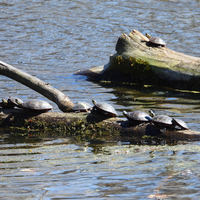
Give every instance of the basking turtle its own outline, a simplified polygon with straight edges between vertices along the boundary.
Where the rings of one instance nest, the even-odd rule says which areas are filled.
[[[14,108],[15,106],[20,107],[19,104],[22,104],[24,102],[22,100],[16,97],[9,97],[7,101],[10,106]],[[17,102],[18,102],[18,103],[17,104]]]
[[[127,118],[130,123],[137,124],[147,123],[152,120],[151,116],[146,113],[141,111],[137,111],[129,112],[123,111],[123,115]]]
[[[76,112],[88,112],[93,109],[91,108],[94,107],[90,104],[86,102],[78,102],[74,105],[73,110]]]
[[[174,117],[172,121],[175,129],[176,125],[177,126],[182,130],[189,130],[188,126],[187,125],[183,120],[175,118]]]
[[[154,114],[153,110],[149,110],[149,113],[152,118],[151,123],[152,123],[157,127],[161,130],[160,131],[164,133],[166,130],[167,129],[173,128],[174,127],[172,122],[172,118],[166,115],[159,115],[155,116],[155,112]]]
[[[11,108],[12,109],[17,106],[18,107],[19,107],[17,103],[16,102],[17,99],[20,103],[22,103],[24,102],[20,99],[16,97],[9,97],[8,100],[4,99],[3,98],[1,103],[0,101],[0,106],[3,108]]]
[[[152,37],[147,33],[146,32],[146,37],[150,40],[148,41],[154,45],[154,46],[159,47],[165,47],[166,46],[166,42],[162,39],[158,37]]]
[[[103,114],[106,115],[110,116],[115,117],[118,115],[116,111],[113,106],[109,104],[104,102],[100,102],[98,103],[94,100],[92,100],[92,101],[94,105],[93,110],[94,110]]]
[[[0,106],[3,108],[14,108],[14,106],[9,104],[7,100],[3,98],[2,101],[1,103],[0,101]]]
[[[21,103],[17,100],[16,102],[18,103],[18,106],[26,110],[31,111],[46,112],[53,109],[53,107],[47,102],[43,100],[38,100],[34,99],[36,100],[31,100],[24,103]]]

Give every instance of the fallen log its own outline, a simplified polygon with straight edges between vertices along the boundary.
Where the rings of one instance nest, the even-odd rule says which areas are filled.
[[[84,112],[76,113],[58,113],[50,112],[46,113],[30,112],[20,109],[0,109],[0,121],[1,127],[5,127],[7,131],[14,132],[18,132],[22,131],[23,133],[38,132],[43,132],[47,133],[65,135],[75,137],[79,141],[89,141],[94,140],[101,141],[135,141],[147,139],[154,139],[177,140],[175,141],[184,140],[200,140],[200,132],[189,130],[176,130],[170,131],[168,130],[164,133],[150,124],[145,124],[138,126],[130,126],[129,121],[118,118],[109,118],[104,115],[94,112],[89,113]]]
[[[24,85],[36,91],[44,96],[58,105],[59,109],[64,112],[71,111],[73,108],[74,104],[65,94],[58,90],[54,88],[48,83],[46,83],[37,78],[32,76],[25,72],[5,63],[1,61],[0,62],[0,75],[3,75],[8,77],[23,84]]]
[[[106,118],[108,117],[94,112],[90,113],[55,113],[51,112],[47,113],[29,112],[22,109],[1,109],[0,111],[0,123],[3,132],[6,130],[14,132],[18,131],[33,132],[48,132],[52,133],[57,132],[62,134],[65,133],[77,138],[80,140],[92,140],[90,139],[99,140],[135,140],[139,138],[149,137],[173,139],[178,140],[200,140],[200,133],[195,131],[187,130],[181,130],[167,131],[162,133],[152,125],[146,124],[139,126],[130,127],[127,121],[117,118]],[[72,111],[74,104],[65,94],[54,88],[49,84],[42,81],[37,78],[30,75],[3,62],[0,62],[0,74],[13,79],[40,93],[57,104],[62,112]],[[88,74],[93,78],[102,77],[107,70],[112,71],[109,64],[99,67],[89,71]],[[120,38],[117,45],[118,54],[122,46],[130,48],[126,39]],[[110,63],[116,61],[117,55],[111,57]],[[147,41],[142,43],[141,44],[141,37],[137,45],[146,45]],[[159,47],[157,49],[152,51],[159,51]],[[138,66],[142,66],[143,61]],[[130,43],[131,39],[127,39]],[[161,51],[165,51],[162,47]],[[120,62],[116,65],[120,66]],[[140,34],[136,32],[136,35]],[[132,46],[136,46],[133,43]],[[153,69],[152,65],[150,69]],[[142,72],[145,72],[144,68]]]
[[[134,29],[129,35],[123,34],[119,37],[116,46],[116,53],[110,57],[109,63],[103,66],[97,67],[75,73],[78,75],[84,75],[90,78],[98,80],[102,80],[118,82],[128,82],[137,84],[142,85],[147,85],[168,87],[176,89],[185,90],[193,90],[200,91],[200,58],[187,55],[172,50],[166,47],[161,47],[159,48],[149,42],[149,39],[138,31]]]

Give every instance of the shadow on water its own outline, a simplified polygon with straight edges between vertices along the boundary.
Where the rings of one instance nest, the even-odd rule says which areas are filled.
[[[165,88],[150,86],[145,86],[125,84],[114,83],[104,82],[93,82],[98,84],[102,87],[112,89],[111,93],[115,94],[116,99],[111,99],[111,101],[116,102],[117,105],[122,105],[120,106],[128,107],[141,104],[141,105],[145,107],[149,107],[157,109],[159,109],[160,108],[156,105],[159,104],[174,104],[174,106],[178,106],[183,107],[188,105],[189,106],[193,106],[197,109],[200,101],[200,92],[191,91],[182,91],[176,90],[169,88]],[[161,109],[163,109],[162,106]]]

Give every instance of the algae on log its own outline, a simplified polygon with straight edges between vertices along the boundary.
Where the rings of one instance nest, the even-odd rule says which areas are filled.
[[[64,112],[71,111],[73,108],[74,104],[65,94],[58,90],[54,88],[48,83],[46,83],[37,78],[32,76],[25,72],[5,63],[1,61],[0,62],[0,75],[3,75],[13,79],[13,80],[17,81],[34,90],[41,94],[58,105],[59,109]]]
[[[151,85],[169,87],[176,89],[193,90],[200,91],[200,58],[187,55],[172,50],[166,47],[159,48],[154,46],[150,43],[148,38],[135,29],[129,35],[123,34],[119,37],[116,45],[116,49],[117,53],[111,56],[109,63],[103,66],[94,68],[76,73],[78,75],[85,75],[94,79],[107,80],[112,81],[125,82],[129,82],[144,85]]]
[[[16,132],[21,132],[25,133],[34,132],[40,132],[51,133],[75,137],[79,141],[89,141],[93,140],[100,141],[137,141],[149,137],[149,140],[154,139],[178,140],[200,140],[200,132],[188,130],[171,131],[167,131],[164,133],[162,133],[152,125],[148,124],[144,124],[139,126],[130,127],[128,121],[123,120],[118,118],[106,118],[106,116],[93,112],[89,114],[87,113],[56,113],[52,112],[44,113],[40,114],[36,112],[30,112],[20,109],[0,109],[0,122],[2,131],[4,127],[7,131]]]

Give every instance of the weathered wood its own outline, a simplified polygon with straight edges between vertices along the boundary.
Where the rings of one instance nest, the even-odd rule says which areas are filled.
[[[54,88],[48,83],[46,83],[37,78],[32,76],[25,72],[5,63],[1,61],[0,62],[0,74],[8,77],[23,84],[28,87],[36,91],[57,104],[60,110],[64,112],[72,110],[74,104],[65,94],[58,90]]]
[[[113,135],[116,137],[112,139],[124,140],[122,139],[127,138],[130,140],[141,138],[146,135],[147,136],[152,136],[156,138],[163,138],[171,140],[200,140],[200,132],[189,130],[180,130],[168,131],[168,130],[164,133],[162,133],[152,125],[148,124],[144,124],[140,126],[135,126],[131,127],[127,120],[123,120],[118,118],[106,118],[106,116],[93,112],[88,114],[83,112],[79,113],[57,113],[51,112],[39,114],[38,112],[28,112],[24,110],[20,109],[0,109],[0,121],[2,126],[7,127],[12,127],[12,131],[15,126],[21,126],[25,124],[30,129],[29,123],[31,123],[33,127],[37,126],[37,130],[48,129],[49,127],[53,127],[52,131],[56,131],[55,127],[62,127],[61,131],[63,134],[63,130],[72,132],[72,129],[67,129],[73,124],[75,128],[75,133],[81,137],[82,137],[87,133],[89,139],[95,139],[95,133],[98,131],[103,132],[107,127],[105,138],[101,138],[106,140],[106,136]],[[93,126],[92,130],[90,124],[94,124],[94,128]],[[80,121],[83,125],[80,126]]]
[[[116,45],[116,49],[117,53],[110,57],[109,63],[98,69],[103,69],[98,71],[98,72],[92,69],[81,71],[75,74],[85,75],[89,77],[92,76],[93,79],[97,78],[103,80],[115,81],[122,82],[129,82],[138,84],[143,85],[154,85],[174,88],[188,90],[200,90],[200,58],[187,55],[172,50],[166,47],[162,47],[160,48],[156,47],[150,43],[148,38],[135,29],[129,35],[123,34],[120,36]]]
[[[84,74],[91,78],[95,79],[97,78],[111,80],[123,80],[124,77],[126,81],[133,80],[141,84],[148,84],[150,80],[154,80],[153,76],[158,77],[155,79],[158,83],[167,78],[171,81],[165,81],[168,86],[172,83],[184,83],[186,82],[190,84],[181,84],[185,87],[187,86],[195,88],[199,86],[200,82],[197,82],[199,74],[200,59],[175,52],[165,47],[159,48],[155,48],[150,45],[147,38],[137,31],[133,30],[129,36],[123,34],[119,39],[116,46],[117,53],[110,57],[110,62],[106,65],[81,72],[76,74]],[[195,131],[187,130],[181,130],[167,131],[163,134],[151,124],[145,124],[140,126],[130,127],[127,121],[117,118],[108,118],[105,116],[93,112],[89,114],[87,113],[51,113],[53,112],[39,114],[38,112],[30,112],[20,109],[0,109],[0,121],[1,125],[10,129],[11,129],[25,125],[25,128],[32,129],[32,127],[37,127],[37,130],[52,128],[52,132],[58,129],[65,132],[69,131],[70,133],[74,131],[74,135],[80,135],[95,140],[97,129],[99,133],[98,138],[102,138],[102,135],[113,137],[114,134],[119,139],[126,137],[135,139],[135,137],[152,136],[159,138],[163,138],[179,140],[200,140],[200,133]],[[74,105],[72,101],[63,93],[44,82],[34,77],[3,62],[0,62],[0,74],[13,79],[40,93],[57,104],[60,109],[64,112],[71,111]],[[176,72],[178,76],[173,76]],[[195,87],[190,83],[195,83]],[[173,63],[169,61],[173,59]]]

